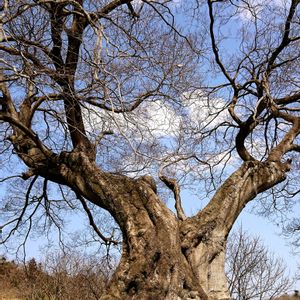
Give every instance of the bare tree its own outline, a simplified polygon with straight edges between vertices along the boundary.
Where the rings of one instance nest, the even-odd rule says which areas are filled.
[[[284,228],[283,232],[287,237],[291,237],[292,239],[292,243],[295,248],[296,252],[298,252],[298,249],[300,245],[300,220],[298,217],[294,217]]]
[[[95,258],[85,256],[80,256],[74,253],[65,253],[60,255],[57,253],[44,253],[43,263],[37,263],[35,259],[31,259],[24,264],[18,264],[14,262],[6,261],[0,263],[0,283],[1,287],[0,296],[4,299],[29,299],[33,300],[37,299],[67,299],[99,299],[102,294],[105,293],[105,286],[108,280],[110,274],[105,265],[105,262],[99,262],[95,263]]]
[[[69,253],[59,254],[54,252],[45,254],[44,261],[42,264],[43,268],[43,274],[38,278],[37,285],[35,289],[37,291],[42,291],[42,295],[46,296],[50,299],[99,299],[105,292],[105,287],[111,273],[106,269],[105,262],[95,262],[95,259],[74,253]]]
[[[3,244],[18,233],[26,239],[31,229],[43,234],[53,226],[57,227],[62,238],[67,211],[84,212],[98,239],[108,247],[118,244],[117,231],[106,227],[99,217],[100,209],[108,212],[122,232],[122,255],[120,263],[110,282],[104,299],[229,299],[224,263],[226,239],[235,221],[247,203],[261,194],[268,210],[277,207],[286,196],[297,195],[298,185],[297,177],[288,175],[300,149],[298,136],[300,131],[299,106],[299,0],[286,1],[280,4],[276,1],[191,1],[187,2],[114,0],[106,1],[72,0],[4,0],[1,7],[0,30],[0,57],[1,182],[8,191],[1,201],[1,227]],[[189,188],[192,184],[198,185],[200,198],[211,199],[204,208],[191,217],[185,215],[179,188]],[[165,204],[162,183],[175,196],[175,214]]]
[[[241,228],[237,232],[233,232],[230,237],[227,244],[226,263],[226,270],[229,286],[229,290],[230,294],[233,299],[273,299],[286,293],[291,289],[293,282],[288,276],[287,270],[286,266],[281,259],[275,257],[268,248],[266,248],[260,238],[252,236]]]

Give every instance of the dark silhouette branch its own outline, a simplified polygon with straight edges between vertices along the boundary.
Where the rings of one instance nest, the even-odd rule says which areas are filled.
[[[95,223],[93,216],[93,215],[87,204],[85,200],[81,195],[77,194],[77,197],[81,203],[83,208],[87,215],[91,226],[100,239],[107,245],[114,244],[112,245],[116,245],[120,243],[116,241],[111,238],[108,238],[103,235],[96,224]]]

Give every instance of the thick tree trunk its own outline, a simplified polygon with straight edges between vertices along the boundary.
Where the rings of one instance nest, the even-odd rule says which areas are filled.
[[[102,197],[102,206],[109,210],[119,224],[123,234],[123,251],[121,261],[112,279],[108,291],[102,299],[207,299],[207,295],[203,290],[195,273],[181,247],[180,228],[181,223],[170,209],[166,207],[156,194],[156,189],[148,176],[135,180],[124,177],[105,174],[101,173],[95,166],[88,163],[84,169],[86,173],[85,177],[78,177],[82,192],[86,191],[85,196],[96,204]],[[86,178],[85,182],[81,182],[82,178]],[[88,194],[92,189],[93,195]]]
[[[207,299],[206,293],[203,290],[186,257],[182,252],[178,224],[175,220],[174,216],[165,217],[163,222],[152,224],[152,228],[133,237],[129,236],[124,240],[123,253],[120,264],[112,280],[107,295],[103,299],[200,299]],[[133,244],[131,240],[138,239]]]
[[[127,177],[103,172],[93,161],[90,157],[81,152],[70,152],[48,159],[47,167],[39,167],[34,171],[47,178],[67,185],[77,193],[97,205],[109,211],[121,228],[123,235],[123,251],[121,261],[110,283],[108,290],[103,299],[171,299],[230,299],[227,289],[227,285],[224,270],[224,260],[227,237],[232,226],[245,205],[257,195],[285,179],[285,175],[290,165],[277,162],[261,162],[253,161],[245,163],[224,182],[206,207],[195,216],[184,220],[177,218],[173,212],[167,208],[156,193],[155,184],[149,175],[136,180]]]
[[[116,220],[123,233],[123,252],[120,264],[112,280],[108,291],[103,299],[229,299],[224,269],[224,261],[227,236],[234,222],[246,204],[259,193],[271,187],[284,179],[289,166],[276,162],[246,162],[231,176],[224,183],[218,190],[208,205],[194,217],[181,221],[166,207],[156,194],[156,189],[150,177],[146,176],[136,180],[125,177],[104,173],[84,155],[79,155],[75,160],[70,156],[67,160],[73,172],[69,177],[70,186],[94,203],[108,210]],[[76,161],[76,168],[72,169],[72,160]]]
[[[222,184],[206,207],[195,216],[186,220],[181,227],[181,240],[182,246],[186,251],[186,255],[198,279],[201,286],[210,299],[230,299],[227,288],[227,282],[224,270],[226,243],[229,232],[237,218],[247,203],[256,197],[256,195],[272,187],[282,181],[286,178],[286,173],[290,167],[289,163],[284,164],[279,162],[264,162],[253,161],[246,162]]]

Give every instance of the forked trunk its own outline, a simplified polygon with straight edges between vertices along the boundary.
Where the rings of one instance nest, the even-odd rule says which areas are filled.
[[[224,253],[226,232],[220,232],[216,227],[217,223],[211,218],[203,218],[200,223],[197,219],[189,218],[184,221],[179,220],[176,216],[161,200],[157,194],[155,185],[150,176],[145,176],[136,180],[121,176],[113,175],[101,172],[94,164],[89,163],[88,158],[81,161],[82,169],[76,163],[76,171],[72,171],[73,184],[83,195],[94,203],[105,208],[112,214],[122,230],[123,236],[123,251],[120,263],[111,281],[107,292],[102,299],[151,299],[155,300],[164,299],[215,299],[229,299],[224,272]],[[193,229],[198,233],[195,238]]]
[[[145,176],[138,179],[132,179],[125,176],[115,175],[101,171],[97,165],[86,155],[80,152],[69,152],[56,157],[52,168],[41,168],[39,171],[41,175],[69,186],[79,195],[84,197],[95,204],[109,211],[115,219],[123,233],[123,251],[121,261],[111,281],[107,291],[101,299],[138,299],[143,300],[178,299],[230,299],[228,292],[224,269],[225,250],[227,237],[232,226],[245,205],[257,195],[285,179],[286,173],[289,169],[289,165],[278,162],[261,162],[253,161],[245,163],[224,182],[206,207],[195,216],[182,220],[166,207],[157,194],[155,184],[150,176]]]
[[[175,299],[230,299],[228,291],[224,268],[226,242],[228,234],[234,222],[246,204],[261,192],[284,180],[288,165],[272,162],[263,163],[257,162],[250,162],[242,165],[218,190],[208,205],[194,217],[181,221],[161,202],[149,177],[136,180],[116,178],[108,179],[112,183],[117,179],[120,188],[115,196],[119,198],[118,205],[110,206],[110,211],[115,217],[123,232],[123,252],[120,264],[110,283],[109,289],[103,299]],[[114,192],[106,190],[110,195]]]

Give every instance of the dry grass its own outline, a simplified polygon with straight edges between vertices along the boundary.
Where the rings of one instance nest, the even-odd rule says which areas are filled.
[[[7,290],[5,291],[1,291],[0,294],[0,300],[21,300],[23,299],[18,296],[18,292],[14,290]]]
[[[26,263],[26,266],[7,261],[0,263],[0,300],[7,300],[42,299],[47,300],[54,299],[77,300],[82,300],[95,299],[96,294],[98,299],[104,290],[106,281],[101,269],[91,268],[94,266],[83,265],[79,268],[78,266],[78,271],[73,273],[68,273],[68,264],[62,265],[62,261],[56,266],[58,270],[52,269],[51,273],[46,272],[41,265],[36,263],[37,262],[33,259]]]

